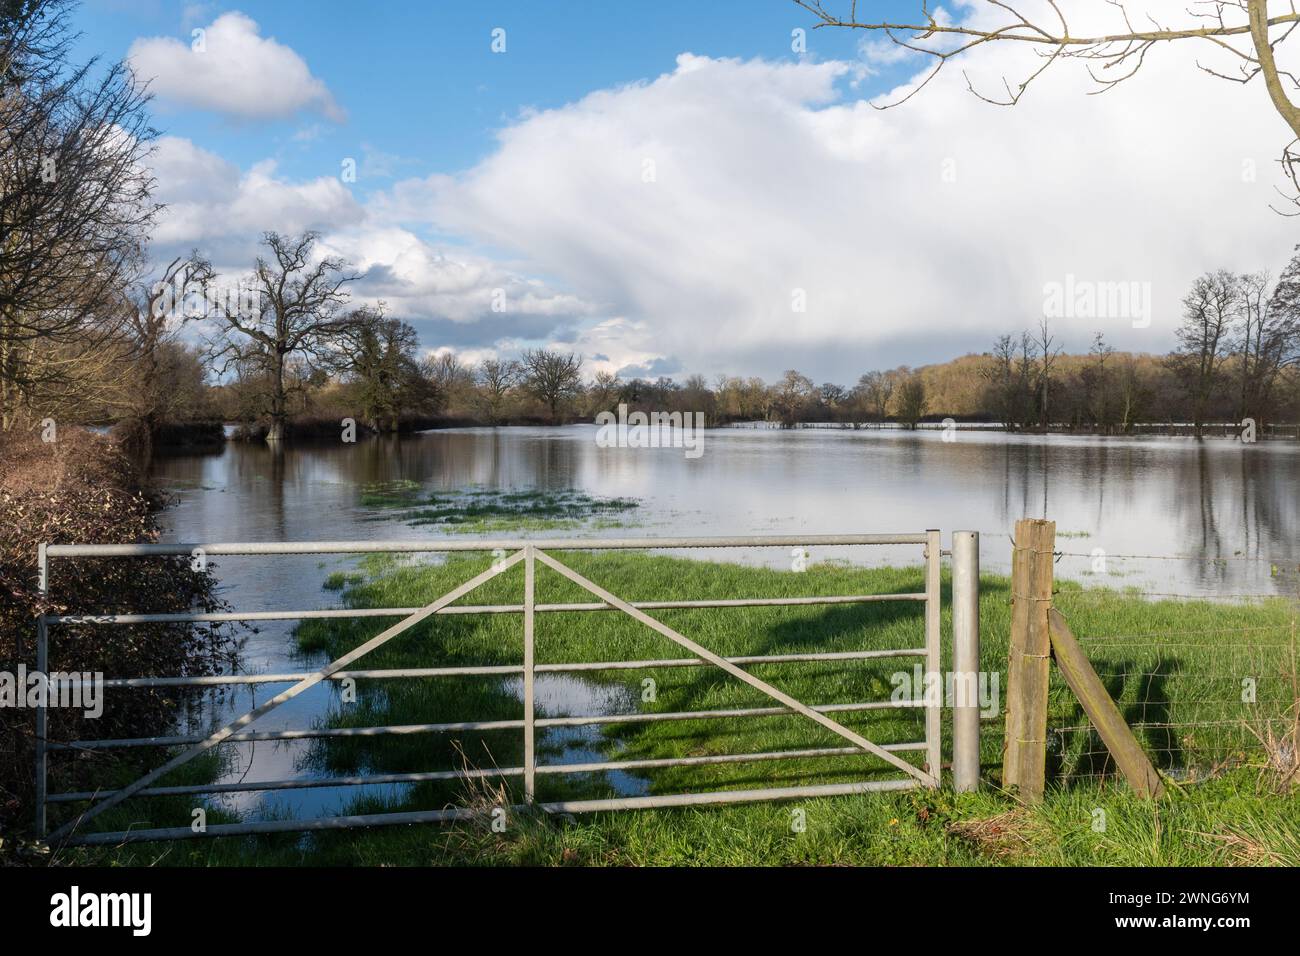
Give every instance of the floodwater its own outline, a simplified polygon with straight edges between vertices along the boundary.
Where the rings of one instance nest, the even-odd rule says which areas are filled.
[[[414,539],[441,533],[361,505],[361,487],[378,482],[412,480],[428,491],[577,489],[597,497],[636,497],[641,506],[627,517],[634,526],[590,531],[597,536],[805,534],[944,531],[979,530],[983,569],[1004,572],[1009,566],[1011,531],[1018,517],[1051,517],[1058,529],[1059,576],[1158,593],[1216,596],[1295,593],[1300,513],[1300,444],[1288,442],[1012,435],[960,430],[947,441],[938,431],[717,429],[703,432],[703,454],[689,457],[683,448],[599,448],[594,425],[553,428],[456,429],[353,443],[294,445],[275,455],[265,445],[230,442],[220,454],[163,457],[154,462],[154,478],[176,501],[161,517],[167,541],[201,542]],[[215,566],[225,599],[239,611],[336,607],[337,597],[320,586],[328,574],[354,563],[348,555],[221,557]],[[310,670],[324,659],[296,654],[290,623],[270,622],[249,637],[243,658],[246,671]],[[632,709],[633,702],[610,698],[608,690],[570,678],[538,679],[539,711],[560,714]],[[307,742],[239,744],[232,780],[299,776]],[[226,805],[246,809],[262,802],[304,816],[343,809],[354,790],[319,789],[234,796]],[[310,727],[326,713],[334,688],[321,684],[256,723],[255,730]],[[919,562],[919,547],[810,548],[811,559],[836,558],[870,564]],[[238,689],[211,716],[215,720],[241,713],[283,688],[283,684]],[[789,548],[693,553],[697,556],[790,566]],[[599,759],[581,733],[566,740],[565,762]],[[622,792],[638,792],[637,777],[614,781]]]

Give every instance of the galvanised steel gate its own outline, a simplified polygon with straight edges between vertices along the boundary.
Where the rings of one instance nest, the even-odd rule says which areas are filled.
[[[97,844],[445,821],[471,817],[475,811],[462,808],[209,825],[198,833],[189,826],[112,832],[77,833],[83,824],[129,798],[404,783],[484,777],[522,777],[525,806],[560,813],[749,802],[940,786],[942,694],[926,693],[922,699],[819,705],[805,704],[744,670],[744,665],[902,657],[923,657],[926,676],[942,688],[940,609],[941,533],[934,530],[913,534],[513,540],[461,540],[99,545],[40,545],[40,587],[48,593],[50,561],[63,558],[127,558],[147,556],[490,552],[509,556],[423,607],[202,613],[46,615],[38,619],[37,670],[47,673],[50,627],[71,624],[116,625],[395,616],[405,618],[317,671],[305,673],[106,679],[104,689],[288,683],[288,688],[209,735],[48,741],[45,707],[37,711],[36,795],[38,836],[46,837],[49,804],[89,802],[91,806],[47,835],[50,843]],[[560,562],[553,552],[576,551],[923,545],[923,592],[797,597],[627,602]],[[316,737],[516,729],[523,734],[523,767],[235,782],[179,786],[154,786],[165,775],[223,742],[272,741]],[[871,602],[921,602],[924,606],[923,642],[915,647],[724,658],[646,613],[664,609],[856,604]],[[246,732],[245,727],[312,687],[326,680],[429,678],[455,675],[522,675],[523,714],[520,719],[374,727]],[[634,721],[767,716],[797,713],[845,740],[849,747],[569,764],[538,764],[535,745],[538,729]],[[870,753],[902,772],[897,779],[834,784],[536,803],[536,776],[860,754]],[[533,687],[538,673],[714,666],[772,698],[773,706],[716,710],[538,718]],[[523,623],[523,661],[509,665],[354,670],[360,658],[429,617],[455,614],[519,614]],[[690,652],[691,657],[654,660],[537,664],[533,626],[538,613],[613,611],[623,613]],[[49,752],[177,745],[187,748],[122,789],[47,794]],[[978,668],[978,534],[954,533],[954,672],[971,679]],[[835,720],[831,714],[923,706],[925,733],[922,741],[878,745]],[[978,776],[979,703],[969,691],[954,707],[953,769],[958,789],[974,789]],[[454,605],[479,586],[522,561],[525,567],[522,604]],[[535,600],[535,570],[540,562],[598,598],[593,603],[537,604]],[[897,755],[908,750],[924,752],[923,766],[917,767]]]

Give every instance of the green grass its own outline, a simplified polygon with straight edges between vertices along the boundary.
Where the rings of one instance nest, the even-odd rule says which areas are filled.
[[[741,806],[608,813],[567,820],[515,817],[504,834],[476,822],[267,838],[235,838],[77,853],[74,859],[124,863],[487,864],[693,864],[1160,865],[1300,862],[1300,801],[1277,797],[1261,784],[1258,747],[1245,721],[1281,714],[1295,698],[1287,677],[1295,608],[1283,599],[1241,604],[1145,600],[1135,593],[1084,589],[1064,582],[1056,601],[1158,766],[1185,781],[1157,804],[1139,801],[1107,775],[1100,743],[1088,729],[1054,734],[1049,766],[1054,784],[1041,807],[1026,808],[997,790],[1002,720],[985,721],[981,756],[986,787],[973,796],[921,791]],[[920,591],[921,570],[820,564],[801,573],[620,552],[564,554],[565,563],[627,600]],[[726,656],[920,646],[922,605],[891,603],[811,607],[657,611],[653,616]],[[841,740],[798,715],[611,725],[582,739],[580,756],[556,731],[538,733],[542,763],[649,758],[839,746]],[[499,677],[360,682],[356,703],[335,702],[325,723],[336,727],[519,718],[517,690]],[[520,733],[509,730],[320,740],[310,751],[310,764],[326,774],[520,765]],[[523,651],[519,615],[441,615],[394,639],[362,660],[365,668],[519,663]],[[871,755],[638,771],[648,793],[664,793],[894,778],[898,773]],[[597,672],[588,683],[629,709],[662,711],[767,706],[770,699],[712,667]],[[539,614],[536,651],[538,663],[687,657],[685,650],[617,612]],[[351,575],[329,580],[349,606],[415,606],[429,602],[489,566],[491,555],[465,554],[433,566],[372,557]],[[913,658],[749,666],[751,672],[808,703],[887,700]],[[358,787],[350,813],[467,804],[483,809],[521,799],[510,782],[499,792],[463,784],[417,784],[402,800],[380,800]],[[982,668],[1004,672],[1010,619],[1007,580],[990,575],[981,582]],[[370,619],[305,621],[297,632],[301,648],[338,657],[392,622]],[[922,712],[913,709],[837,714],[835,718],[880,744],[921,740]],[[539,800],[613,795],[614,786],[604,775],[538,779]],[[518,565],[486,583],[461,603],[519,603],[524,569]],[[550,569],[537,567],[539,603],[593,600]],[[1053,682],[1049,728],[1087,725],[1066,687]],[[157,801],[135,800],[118,809],[170,827],[189,820]],[[1257,703],[1241,704],[1241,680],[1255,679]],[[803,811],[804,830],[791,828],[795,810]],[[1213,732],[1184,723],[1218,723]],[[1104,833],[1093,827],[1104,810]]]
[[[629,498],[592,496],[576,490],[540,491],[465,490],[430,495],[422,494],[420,486],[409,480],[368,484],[361,489],[360,503],[364,508],[396,510],[400,519],[413,526],[434,526],[458,533],[494,533],[508,531],[560,530],[582,527],[620,527],[626,524],[625,515],[638,507],[639,501]]]

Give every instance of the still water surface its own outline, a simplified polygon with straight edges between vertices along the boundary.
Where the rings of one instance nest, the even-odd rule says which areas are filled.
[[[296,445],[277,455],[261,444],[229,443],[221,453],[160,458],[154,464],[154,478],[176,501],[162,516],[166,540],[188,542],[408,539],[440,534],[361,505],[361,487],[378,482],[413,480],[430,492],[468,490],[579,490],[594,496],[637,498],[632,528],[592,530],[593,535],[865,533],[925,531],[980,530],[984,571],[1008,570],[1011,528],[1017,518],[1047,516],[1057,522],[1060,576],[1159,593],[1224,595],[1295,593],[1300,513],[1300,444],[1018,435],[962,431],[949,443],[937,432],[726,429],[706,431],[702,457],[687,459],[682,449],[598,448],[594,425],[559,428],[458,429],[338,445]],[[239,610],[303,609],[336,606],[336,596],[320,587],[327,574],[354,563],[347,556],[222,557],[216,567],[225,598]],[[325,661],[295,653],[291,623],[270,622],[249,637],[244,660],[246,671],[306,670]],[[539,709],[549,713],[591,713],[632,707],[603,688],[561,677],[539,685]],[[278,778],[298,775],[307,742],[240,744],[233,778]],[[226,805],[248,809],[261,802],[303,815],[343,809],[351,792],[323,789],[233,796]],[[327,711],[333,688],[321,684],[256,723],[256,730],[311,727]],[[811,557],[900,564],[920,561],[918,548],[812,549]],[[220,706],[213,720],[241,713],[282,687],[241,688]],[[770,549],[705,555],[789,567],[790,554]],[[601,759],[581,733],[566,741],[565,762]],[[638,792],[636,777],[615,781],[623,792]]]

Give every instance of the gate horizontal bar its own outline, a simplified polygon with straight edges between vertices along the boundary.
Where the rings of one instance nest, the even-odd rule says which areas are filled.
[[[453,780],[521,776],[525,772],[523,767],[417,772],[373,775],[250,781],[146,788],[134,796],[154,797],[318,788],[401,784]],[[674,758],[650,758],[608,762],[538,765],[535,772],[541,774],[593,773],[643,769],[840,756],[871,756],[857,747],[841,747]],[[55,793],[48,797],[48,802],[63,803],[102,799],[116,792],[115,790]],[[880,745],[891,752],[920,751],[927,746],[924,741]]]
[[[66,842],[70,845],[107,845],[162,840],[342,829],[358,827],[399,825],[472,819],[483,814],[466,808],[342,816],[302,820],[280,820],[208,825],[203,832],[195,832],[190,826],[70,835]],[[913,789],[920,783],[911,779],[800,787],[774,788],[543,803],[533,805],[548,813],[572,813],[678,807],[711,804],[727,804],[824,797]],[[529,808],[511,805],[510,811],[521,812]]]
[[[175,678],[123,678],[107,679],[102,682],[104,689],[233,685],[294,682],[308,675],[303,673],[236,675],[222,675]],[[511,675],[522,673],[522,665],[469,665],[471,666],[340,671],[326,680],[335,681],[347,679],[388,679],[456,676]],[[859,660],[926,655],[925,648],[905,648],[862,651],[728,657],[729,662],[739,664],[818,662]],[[561,673],[594,671],[704,666],[706,662],[697,658],[539,664],[534,668],[537,673]],[[72,688],[80,687],[81,681],[77,679],[65,683]]]
[[[462,730],[502,730],[523,728],[523,719],[494,720],[343,728],[315,728],[296,730],[246,732],[229,735],[222,743],[229,743],[396,734],[431,733]],[[597,725],[596,724],[707,719],[753,716],[778,716],[795,713],[782,705],[758,708],[742,708],[713,710],[539,718],[534,722],[537,727]],[[48,743],[49,750],[113,749],[130,747],[171,746],[195,743],[207,738],[197,735],[178,735],[161,737],[107,739]],[[883,701],[813,706],[813,710],[823,713],[852,712],[885,709],[923,708],[925,700]]]
[[[109,679],[104,687],[137,688],[292,683],[290,689],[216,733],[50,743],[47,749],[76,750],[195,745],[129,785],[113,790],[47,795],[38,780],[39,803],[89,803],[78,818],[60,826],[51,839],[86,844],[391,825],[476,818],[482,813],[466,808],[213,825],[200,834],[186,827],[78,835],[77,825],[132,797],[379,785],[523,776],[526,803],[508,809],[567,813],[749,802],[908,789],[937,784],[938,711],[932,701],[916,700],[807,705],[769,685],[740,666],[903,657],[935,656],[938,609],[938,531],[913,534],[766,535],[651,538],[430,539],[387,541],[255,542],[40,545],[42,579],[47,558],[86,558],[357,554],[515,551],[507,567],[527,557],[524,603],[458,605],[453,602],[499,569],[483,573],[432,604],[419,608],[336,608],[160,614],[73,614],[41,616],[37,624],[109,625],[399,617],[405,619],[318,672]],[[669,550],[739,548],[835,547],[861,545],[926,545],[928,558],[925,593],[870,594],[670,601],[627,602],[542,553],[539,560],[586,588],[597,601],[535,605],[531,590],[531,563],[538,548],[556,551]],[[526,761],[523,767],[158,786],[159,778],[208,747],[226,743],[466,731],[516,730],[524,728]],[[926,606],[927,647],[723,658],[644,613],[655,610],[844,605],[896,601],[922,603]],[[472,676],[525,676],[524,719],[266,731],[238,730],[275,706],[322,680]],[[536,766],[530,750],[533,728],[597,726],[613,724],[768,716],[803,716],[841,735],[856,746],[544,765]],[[533,775],[558,775],[828,757],[873,756],[910,774],[903,779],[824,785],[533,803]],[[534,674],[704,666],[716,666],[772,696],[774,706],[536,718],[529,707]],[[372,645],[434,614],[523,614],[525,625],[524,664],[344,670]],[[609,612],[617,610],[682,644],[693,657],[635,661],[600,661],[534,665],[528,641],[533,613]],[[825,715],[837,713],[922,708],[927,714],[925,741],[876,745]],[[925,750],[928,755],[924,772],[897,752]]]
[[[490,551],[496,549],[519,550],[530,545],[544,547],[549,550],[602,550],[825,546],[926,544],[926,533],[904,534],[733,536],[727,537],[626,538],[484,539],[458,540],[434,539],[363,541],[110,544],[50,544],[46,550],[49,557],[94,557],[191,556],[197,549],[208,555],[312,554],[340,553]]]
[[[52,624],[126,625],[156,623],[188,623],[355,618],[408,616],[422,609],[416,608],[317,609],[313,610],[135,614],[78,614],[45,616],[46,622]],[[814,606],[900,601],[921,603],[927,599],[924,593],[901,592],[882,594],[698,600],[632,602],[632,606],[644,610],[747,607]],[[523,604],[449,606],[439,610],[438,615],[523,613]],[[586,612],[615,610],[604,602],[540,604],[533,609],[537,612]]]

